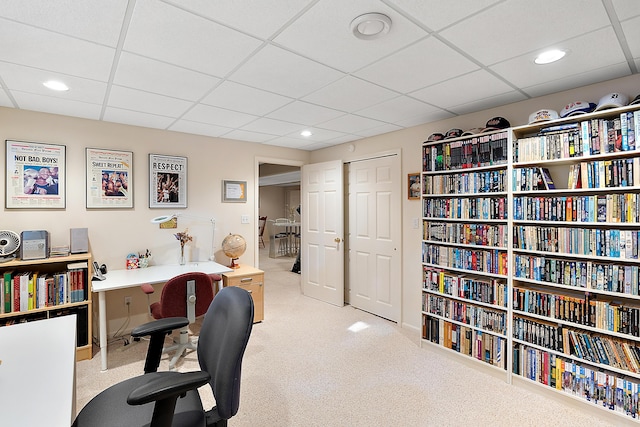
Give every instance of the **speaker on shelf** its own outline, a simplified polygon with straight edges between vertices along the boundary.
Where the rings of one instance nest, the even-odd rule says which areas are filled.
[[[89,251],[88,242],[88,228],[70,228],[70,253],[76,254],[77,253],[86,253]]]

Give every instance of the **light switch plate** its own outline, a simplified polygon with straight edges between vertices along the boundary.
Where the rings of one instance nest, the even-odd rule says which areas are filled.
[[[244,224],[248,224],[250,223],[250,219],[249,215],[242,215],[241,218],[241,223]]]

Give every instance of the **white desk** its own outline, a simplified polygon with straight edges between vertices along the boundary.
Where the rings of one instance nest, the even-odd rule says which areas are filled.
[[[202,262],[188,263],[184,265],[160,265],[129,270],[110,270],[105,276],[105,280],[92,282],[92,291],[99,293],[99,333],[101,360],[101,368],[103,371],[107,370],[107,344],[106,305],[106,291],[140,286],[146,283],[150,284],[163,283],[175,276],[189,272],[203,272],[207,274],[222,274],[233,270],[221,264],[209,261]]]
[[[0,327],[0,417],[2,425],[11,426],[70,426],[75,416],[76,314]]]

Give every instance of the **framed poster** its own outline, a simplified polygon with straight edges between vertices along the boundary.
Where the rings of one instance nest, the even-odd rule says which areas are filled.
[[[86,208],[133,208],[133,152],[103,149],[86,148]]]
[[[62,145],[6,140],[6,173],[5,208],[10,209],[41,208],[50,209],[64,209],[66,205],[66,146]]]
[[[420,173],[409,173],[408,176],[408,200],[415,200],[420,199],[421,194],[421,190]]]
[[[239,181],[223,180],[222,199],[223,202],[246,202],[247,200],[246,190],[247,186],[247,181]]]
[[[149,208],[165,208],[169,207],[182,208],[187,208],[187,158],[183,157],[153,154],[149,154]]]

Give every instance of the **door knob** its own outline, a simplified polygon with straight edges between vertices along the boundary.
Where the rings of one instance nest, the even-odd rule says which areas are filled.
[[[341,239],[338,237],[337,236],[334,240],[334,242],[339,243],[341,242]]]

